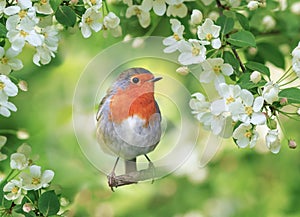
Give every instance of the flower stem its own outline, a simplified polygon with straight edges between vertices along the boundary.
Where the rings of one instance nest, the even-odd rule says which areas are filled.
[[[276,83],[278,83],[278,84],[285,79],[290,76],[290,75],[292,71],[291,72],[292,66],[290,66],[286,72],[278,79]]]

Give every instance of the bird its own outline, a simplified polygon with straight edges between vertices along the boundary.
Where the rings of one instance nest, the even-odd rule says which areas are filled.
[[[129,68],[122,72],[112,84],[101,101],[96,116],[97,125],[96,128],[97,139],[100,146],[104,152],[116,156],[116,161],[111,173],[108,176],[108,182],[110,186],[114,181],[116,167],[120,157],[125,160],[125,174],[137,171],[136,158],[141,155],[145,156],[149,163],[149,166],[153,165],[147,154],[155,149],[161,138],[161,113],[158,104],[155,99],[154,94],[154,83],[162,79],[162,77],[155,77],[149,70],[142,68]]]

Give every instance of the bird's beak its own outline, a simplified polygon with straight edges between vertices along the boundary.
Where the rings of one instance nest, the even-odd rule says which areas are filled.
[[[154,82],[158,81],[162,79],[162,77],[155,77],[151,79],[150,78],[149,82]]]

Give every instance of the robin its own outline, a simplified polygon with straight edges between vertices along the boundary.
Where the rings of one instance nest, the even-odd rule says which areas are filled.
[[[156,77],[149,71],[143,68],[130,68],[121,73],[117,79],[108,90],[106,96],[102,99],[96,116],[97,122],[97,139],[103,151],[110,154],[115,155],[117,159],[112,171],[108,177],[110,187],[116,174],[114,172],[119,159],[122,158],[125,160],[125,173],[137,172],[136,159],[137,156],[144,155],[148,161],[152,164],[149,158],[146,154],[154,150],[161,138],[161,116],[159,107],[154,97],[154,83],[162,79],[161,77]]]

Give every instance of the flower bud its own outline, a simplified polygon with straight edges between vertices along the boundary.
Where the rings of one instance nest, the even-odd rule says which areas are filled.
[[[22,208],[24,212],[29,213],[32,209],[33,211],[33,205],[30,203],[25,203]]]
[[[276,101],[278,101],[279,97],[278,98],[279,91],[279,87],[277,83],[273,84],[272,80],[271,82],[269,82],[264,86],[262,94],[263,97],[267,103],[271,104]]]
[[[289,148],[294,149],[297,147],[297,144],[295,140],[290,139],[288,142],[288,144]]]
[[[269,129],[273,130],[277,129],[277,122],[273,119],[269,119],[271,118],[267,119],[267,125]]]
[[[253,83],[257,84],[260,80],[261,82],[261,73],[257,71],[253,71],[251,75],[250,74],[250,79]]]
[[[203,15],[201,11],[196,9],[195,8],[192,12],[191,18],[191,22],[193,25],[197,25],[200,24],[203,18]]]
[[[247,6],[249,9],[250,10],[256,10],[259,6],[259,2],[257,1],[250,1]]]
[[[292,13],[297,14],[295,15],[300,15],[300,2],[296,2],[292,4],[290,9]]]
[[[300,107],[297,111],[297,114],[300,115]]]
[[[135,48],[140,48],[144,46],[144,42],[145,42],[143,38],[139,37],[138,37],[134,39],[132,43],[132,47]]]
[[[274,28],[276,26],[276,22],[272,16],[268,15],[264,17],[262,21],[262,23],[266,30],[270,30]]]
[[[280,101],[280,105],[284,106],[288,104],[288,99],[286,98],[281,98]]]
[[[22,129],[21,129],[19,130],[18,130],[16,134],[17,138],[21,140],[25,140],[29,138],[30,137],[28,132],[26,130]]]
[[[176,72],[182,75],[187,75],[189,72],[189,70],[187,66],[182,66],[178,68],[177,67]]]

